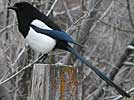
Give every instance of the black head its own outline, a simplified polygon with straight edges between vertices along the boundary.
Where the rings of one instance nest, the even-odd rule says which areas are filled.
[[[16,12],[24,10],[30,7],[32,7],[32,5],[27,2],[20,2],[16,3],[12,6],[7,8],[10,9],[17,11]]]
[[[31,18],[32,18],[33,14],[32,16],[33,12],[35,17],[36,16],[35,13],[40,12],[38,10],[29,3],[27,2],[17,2],[19,3],[15,3],[13,6],[9,7],[8,8],[8,9],[12,9],[13,10],[17,13],[17,17],[19,18],[24,17]],[[23,15],[24,16],[22,16],[22,15]],[[29,16],[30,17],[28,17],[28,16]]]
[[[20,2],[16,3],[12,6],[7,8],[10,9],[11,9],[15,11],[17,15],[18,23],[19,30],[22,34],[25,38],[28,32],[30,23],[35,19],[39,17],[37,16],[40,16],[40,12],[34,7],[29,3],[27,2]]]

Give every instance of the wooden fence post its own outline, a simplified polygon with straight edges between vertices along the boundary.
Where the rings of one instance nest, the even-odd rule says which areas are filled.
[[[78,78],[78,68],[74,67],[66,66],[58,66],[46,64],[35,64],[33,70],[32,84],[31,95],[31,100],[81,100],[82,97],[77,97],[81,95],[81,93],[79,91],[82,89],[80,85],[78,86],[79,79]]]
[[[35,64],[33,68],[32,86],[31,97],[32,99],[30,100],[49,100],[49,73],[50,69],[49,66],[41,64]]]

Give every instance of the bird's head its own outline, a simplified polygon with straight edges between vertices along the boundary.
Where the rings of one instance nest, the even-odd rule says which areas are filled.
[[[13,6],[9,6],[8,9],[12,9],[13,10],[17,13],[24,13],[25,12],[26,13],[29,9],[32,10],[34,8],[30,3],[26,2],[17,2],[19,3],[15,3]]]
[[[27,2],[20,2],[16,3],[12,6],[11,6],[7,8],[15,11],[17,16],[18,22],[19,31],[23,34],[26,34],[28,30],[30,23],[35,19],[39,18],[40,14],[38,10],[33,6],[29,3]]]
[[[26,20],[30,21],[35,19],[35,17],[36,19],[38,15],[39,17],[39,11],[33,6],[29,3],[27,2],[20,2],[16,3],[12,6],[8,7],[8,9],[11,9],[15,11],[17,15],[18,21],[22,21],[23,20],[25,22],[24,20]]]

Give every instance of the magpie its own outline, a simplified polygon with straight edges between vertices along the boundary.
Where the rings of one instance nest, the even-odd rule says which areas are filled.
[[[18,28],[20,32],[26,40],[30,47],[34,50],[40,53],[48,54],[50,52],[56,49],[60,49],[65,50],[72,53],[74,55],[83,63],[90,68],[102,79],[108,84],[113,87],[123,96],[129,97],[131,96],[127,93],[113,82],[112,81],[112,80],[105,76],[102,72],[97,69],[95,65],[94,65],[89,61],[88,61],[83,57],[73,48],[72,48],[70,44],[80,45],[80,44],[74,41],[69,34],[63,31],[48,17],[42,13],[36,8],[29,3],[27,2],[19,2],[17,3],[16,3],[12,6],[8,7],[8,9],[11,9],[15,11],[17,16],[18,24]]]

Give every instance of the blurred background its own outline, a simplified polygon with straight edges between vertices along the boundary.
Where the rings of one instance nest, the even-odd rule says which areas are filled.
[[[7,7],[12,5],[17,2],[26,1],[30,3],[40,10],[42,13],[47,14],[55,2],[55,4],[49,16],[52,19],[65,31],[69,33],[72,37],[86,48],[81,48],[75,45],[74,48],[89,60],[93,62],[102,72],[108,76],[117,84],[123,89],[127,91],[130,90],[133,97],[134,79],[134,59],[133,50],[128,50],[127,46],[134,43],[133,39],[134,35],[134,0],[0,0],[0,83],[6,79],[23,68],[30,63],[35,59],[35,53],[29,48],[22,53],[25,46],[25,40],[19,31],[18,31],[16,15],[13,11],[7,9]],[[44,63],[49,64],[53,64],[59,62],[59,61],[66,65],[71,65],[75,68],[70,70],[73,78],[73,72],[76,77],[71,79],[72,83],[68,83],[68,85],[73,85],[71,90],[67,88],[64,82],[61,84],[60,84],[53,80],[58,79],[58,75],[53,76],[52,79],[50,79],[48,84],[55,82],[56,86],[51,84],[49,90],[52,93],[49,93],[49,100],[112,100],[119,95],[117,91],[113,88],[107,85],[95,74],[88,68],[75,59],[70,53],[61,50],[57,50],[50,54],[48,58]],[[30,99],[33,91],[31,91],[32,84],[33,68],[31,67],[24,71],[20,74],[11,79],[0,86],[0,100],[38,100],[36,99]],[[59,68],[51,68],[52,72],[50,76],[59,71]],[[73,87],[75,87],[75,92],[76,93],[72,93],[72,97],[70,97],[71,91],[73,92]],[[59,78],[64,78],[65,82],[66,80],[65,74],[64,76]],[[132,96],[130,100],[134,100]],[[45,99],[37,99],[40,100],[47,100]],[[58,87],[61,85],[64,87]],[[65,91],[70,93],[64,93]],[[61,95],[64,94],[64,96]]]

